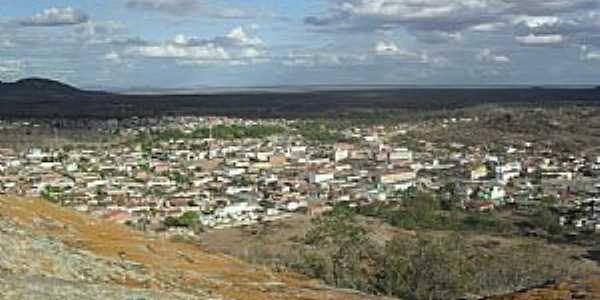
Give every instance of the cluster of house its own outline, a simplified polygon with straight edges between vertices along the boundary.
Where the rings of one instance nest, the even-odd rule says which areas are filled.
[[[111,146],[69,147],[50,149],[33,148],[20,152],[5,148],[0,150],[0,194],[13,194],[45,198],[104,218],[154,229],[163,228],[165,218],[180,216],[187,212],[196,212],[200,223],[207,227],[219,228],[249,224],[271,219],[284,218],[294,213],[317,215],[329,210],[334,202],[347,201],[360,205],[381,201],[401,201],[405,192],[412,188],[428,190],[439,195],[439,199],[448,205],[476,211],[485,211],[507,206],[525,209],[541,205],[553,205],[561,209],[560,224],[586,228],[600,228],[600,215],[596,215],[596,205],[590,210],[586,203],[597,201],[595,171],[600,169],[600,160],[557,153],[525,143],[491,153],[481,148],[457,144],[443,145],[420,140],[410,149],[403,147],[401,142],[391,142],[386,138],[391,134],[407,134],[405,124],[392,127],[374,126],[356,127],[339,130],[353,142],[336,142],[328,143],[306,140],[292,130],[265,138],[215,139],[211,137],[157,140],[149,146],[142,143],[125,143]],[[164,128],[186,130],[218,124],[234,124],[241,126],[266,122],[287,126],[290,121],[250,121],[237,119],[185,117],[161,120]],[[147,127],[127,128],[123,132],[137,139],[161,127],[151,128]]]

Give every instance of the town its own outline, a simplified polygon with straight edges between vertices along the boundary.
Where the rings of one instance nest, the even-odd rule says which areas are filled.
[[[371,0],[253,1],[166,0],[52,1],[4,1],[0,15],[0,300],[160,299],[237,300],[574,300],[600,300],[600,0]]]
[[[113,133],[121,142],[109,144],[68,144],[56,147],[30,147],[18,150],[7,148],[0,149],[0,194],[38,197],[102,218],[125,224],[139,229],[191,235],[201,230],[235,227],[288,218],[298,214],[317,216],[331,210],[340,202],[355,207],[378,203],[401,203],[406,193],[416,190],[432,193],[444,208],[483,213],[496,210],[525,213],[544,207],[552,211],[555,222],[571,235],[600,231],[600,171],[600,157],[554,151],[548,147],[525,141],[497,149],[453,143],[436,143],[422,139],[416,140],[411,134],[415,128],[450,128],[459,124],[480,122],[478,117],[437,119],[432,121],[389,125],[358,125],[333,129],[317,122],[280,119],[251,120],[234,118],[182,116],[104,121],[98,130]],[[45,126],[35,121],[2,121],[1,130]]]

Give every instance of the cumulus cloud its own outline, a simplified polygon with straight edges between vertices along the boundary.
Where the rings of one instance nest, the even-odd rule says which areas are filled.
[[[172,58],[186,60],[207,61],[226,60],[230,57],[223,47],[210,43],[204,45],[190,46],[185,46],[174,41],[166,44],[160,45],[141,47],[135,49],[141,56],[152,58]]]
[[[545,16],[576,11],[577,10],[588,10],[600,7],[600,3],[596,0],[503,0],[510,6],[509,13],[530,15],[533,16]]]
[[[342,1],[333,1],[333,6],[325,16],[310,16],[305,19],[306,24],[321,26],[340,24],[355,28],[375,29],[401,25],[418,30],[430,30],[456,32],[472,26],[495,21],[502,8],[506,6],[503,1],[485,0],[456,1],[452,0],[423,0],[419,1],[409,0],[346,0]]]
[[[19,21],[19,24],[23,26],[62,26],[75,25],[83,23],[88,21],[89,17],[83,12],[75,9],[71,7],[61,8],[57,8],[53,7],[45,10],[27,19]]]
[[[562,42],[566,42],[579,45],[590,44],[600,46],[600,12],[595,11],[590,12],[564,16],[542,16],[534,17],[526,16],[516,17],[514,21],[515,24],[514,31],[516,35],[521,37],[521,39],[539,41],[541,45],[545,44],[550,45]],[[544,43],[545,39],[549,43]],[[550,42],[554,39],[555,43]]]
[[[476,59],[481,62],[486,63],[508,63],[511,61],[509,57],[504,55],[498,55],[494,53],[491,49],[487,48],[483,49],[477,54]]]
[[[599,37],[597,43],[600,44],[600,23],[598,13],[600,6],[600,1],[594,0],[329,0],[330,5],[324,12],[306,17],[304,23],[315,29],[328,31],[345,30],[370,31],[408,31],[420,41],[437,43],[441,42],[462,41],[466,32],[485,34],[491,36],[495,34],[499,37],[513,35],[518,43],[528,45],[554,45],[567,41],[577,41],[588,36]]]
[[[127,53],[133,55],[138,55],[147,58],[152,58],[173,59],[181,63],[208,64],[220,63],[227,64],[236,64],[261,63],[269,60],[265,49],[264,49],[262,40],[258,37],[248,33],[241,27],[236,27],[224,36],[220,36],[209,39],[203,39],[180,34],[175,36],[172,40],[158,44],[137,46],[128,48]]]
[[[466,1],[448,0],[330,0],[331,6],[327,13],[321,16],[310,16],[305,19],[306,23],[314,25],[323,26],[338,23],[350,23],[355,26],[371,26],[376,28],[401,24],[419,29],[434,30],[455,31],[477,26],[497,24],[510,16],[520,15],[533,16],[546,16],[600,7],[600,3],[596,0],[470,0]]]
[[[432,55],[424,51],[416,51],[403,48],[391,41],[379,41],[374,45],[373,51],[376,60],[383,59],[390,59],[396,62],[416,64],[426,64],[435,67],[447,66],[448,62],[447,58],[437,55]]]
[[[254,46],[263,44],[263,42],[259,37],[255,36],[249,36],[245,31],[243,27],[239,26],[235,28],[227,35],[227,39],[228,38],[240,44],[241,45],[252,45]]]
[[[400,47],[393,42],[389,41],[380,41],[376,43],[374,48],[375,54],[381,56],[396,57],[408,59],[414,59],[416,60],[421,59],[422,55],[418,53],[404,49]]]

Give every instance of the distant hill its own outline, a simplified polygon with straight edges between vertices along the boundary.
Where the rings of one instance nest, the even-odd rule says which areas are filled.
[[[105,94],[105,93],[98,92],[84,91],[58,81],[41,78],[25,78],[27,79],[22,79],[15,82],[0,82],[0,98],[5,98],[9,97],[12,98],[19,97],[23,100],[29,100],[28,97],[60,98],[64,99],[76,96],[90,95]]]
[[[45,92],[51,92],[55,91],[66,92],[76,92],[81,90],[60,82],[53,80],[41,78],[25,78],[12,83],[1,83],[0,88],[5,89],[19,90],[28,89],[38,89]]]
[[[442,110],[462,108],[485,104],[495,104],[541,106],[556,105],[600,105],[600,89],[589,87],[546,87],[542,89],[529,87],[499,86],[464,87],[442,86],[435,87],[413,86],[364,86],[304,88],[300,87],[292,88],[251,89],[232,91],[225,90],[197,89],[192,92],[169,91],[135,94],[119,94],[96,91],[86,91],[52,80],[37,78],[30,78],[11,83],[0,83],[0,117],[35,118],[61,117],[68,118],[125,118],[135,116],[196,115],[222,115],[238,117],[307,118],[337,117],[341,115],[352,117],[386,113],[410,115],[405,112]]]

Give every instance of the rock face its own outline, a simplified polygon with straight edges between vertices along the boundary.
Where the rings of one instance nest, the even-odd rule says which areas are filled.
[[[123,226],[96,219],[55,206],[42,200],[9,198],[0,198],[0,299],[58,299],[62,300],[81,299],[286,299],[370,299],[366,295],[330,288],[296,274],[275,273],[262,267],[254,266],[220,254],[210,253],[193,244],[173,242],[130,230]]]
[[[595,279],[584,279],[580,278],[576,279],[565,280],[555,284],[551,284],[547,286],[533,289],[504,296],[490,297],[489,300],[571,300],[575,299],[588,300],[593,300],[600,299],[600,276]]]
[[[163,293],[144,288],[130,288],[122,286],[115,282],[122,278],[134,278],[139,281],[152,281],[151,277],[147,275],[134,264],[97,257],[81,251],[67,247],[64,243],[45,237],[40,237],[20,228],[14,223],[0,219],[0,294],[7,299],[81,299],[93,297],[108,299],[151,299],[165,297],[172,299],[188,299],[193,296],[182,293]]]

